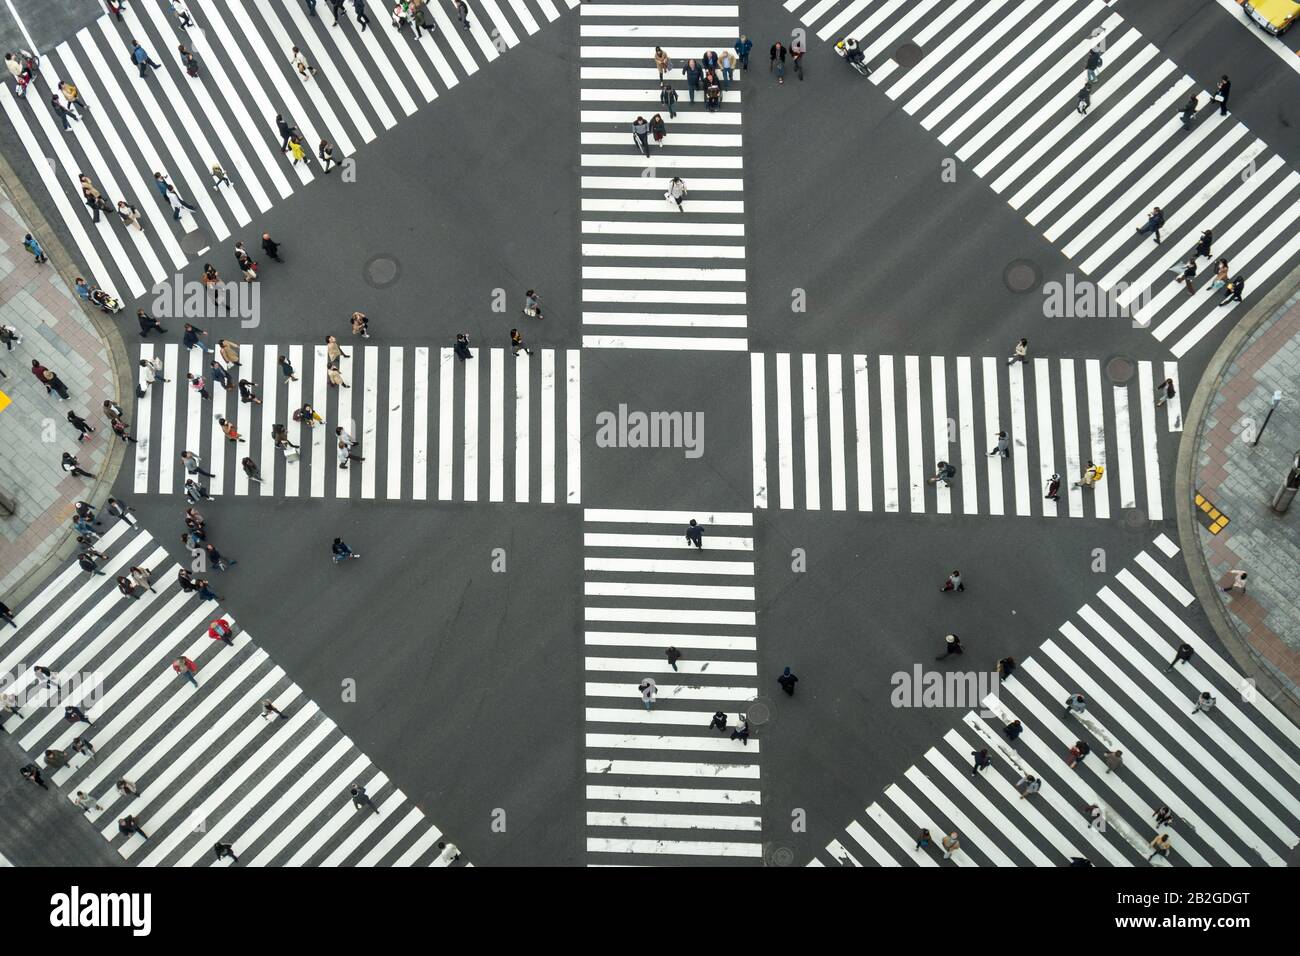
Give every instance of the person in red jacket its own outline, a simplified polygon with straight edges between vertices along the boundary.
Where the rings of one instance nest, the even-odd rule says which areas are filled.
[[[208,636],[213,639],[221,640],[233,647],[232,631],[229,624],[223,618],[219,618],[211,622],[208,632]]]
[[[198,684],[195,674],[197,670],[197,666],[192,660],[187,657],[182,655],[172,662],[172,668],[179,676],[188,680],[197,688]]]

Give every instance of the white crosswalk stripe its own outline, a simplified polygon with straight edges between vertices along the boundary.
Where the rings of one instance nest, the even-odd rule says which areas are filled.
[[[88,575],[73,562],[56,574],[17,611],[17,630],[8,630],[0,670],[15,676],[7,690],[19,697],[17,710],[6,712],[2,727],[72,800],[80,790],[90,796],[87,817],[125,860],[139,866],[230,865],[215,858],[214,843],[231,843],[242,865],[436,865],[441,831],[372,763],[214,599],[212,603],[178,587],[177,566],[147,532],[120,522],[106,529],[96,547],[107,555],[102,575]],[[114,578],[136,566],[151,570],[151,588],[132,600],[119,593]],[[348,790],[356,782],[364,783],[378,813],[355,809]],[[233,626],[232,645],[208,638],[208,624],[221,617]],[[180,677],[170,665],[183,655],[197,664],[196,685]],[[121,833],[117,822],[130,813],[146,837]],[[48,766],[46,754],[64,750],[72,758],[65,766]],[[93,745],[94,754],[75,754],[69,749],[77,736]],[[64,707],[77,706],[91,722],[67,722]],[[263,718],[263,700],[271,700],[284,716]],[[117,791],[120,778],[136,784],[136,797]],[[48,685],[31,668],[37,663],[51,671]]]
[[[941,858],[940,836],[956,831],[962,844],[952,859],[959,865],[1065,865],[1076,856],[1117,866],[1142,865],[1152,853],[1150,839],[1164,831],[1174,840],[1172,856],[1150,860],[1155,866],[1285,866],[1283,852],[1300,844],[1300,731],[1183,620],[1195,599],[1174,577],[1179,549],[1163,534],[1106,585],[1010,676],[990,693],[913,766],[874,803],[809,865],[932,865]],[[1073,770],[1062,756],[1081,739],[1092,749]],[[1064,715],[1063,701],[1079,692],[1089,701],[1084,713]],[[1218,699],[1212,713],[1192,713],[1196,698],[1207,689]],[[1156,827],[1153,811],[1164,804],[1176,814],[1172,824]],[[986,748],[993,765],[976,774],[972,755]],[[1041,782],[1041,790],[1022,799],[1021,781],[1032,775]],[[1190,662],[1170,664],[1182,642],[1194,648]],[[1118,751],[1123,763],[1111,773],[1102,756]],[[921,828],[929,830],[932,847],[916,847]],[[1004,729],[1016,719],[1024,731],[1014,739]],[[974,707],[975,701],[948,700],[949,707]],[[1101,812],[1096,822],[1085,810],[1095,805]]]
[[[1016,0],[948,5],[887,0],[790,0],[784,4],[824,42],[856,36],[873,71],[871,81],[931,133],[1054,244],[1136,324],[1149,330],[1179,358],[1244,313],[1250,299],[1264,294],[1300,262],[1300,177],[1231,114],[1222,115],[1213,95],[1169,61],[1103,0]],[[1205,228],[1214,230],[1213,257],[1200,260],[1191,296],[1175,281]],[[1092,87],[1090,109],[1081,116],[1075,109],[1088,48],[1100,45],[1104,64]],[[1227,258],[1232,276],[1245,276],[1247,303],[1233,301],[1211,285],[1215,258]],[[1160,245],[1134,233],[1154,205],[1166,216]],[[1190,131],[1184,131],[1176,115],[1193,92],[1199,96],[1199,110]],[[920,61],[905,68],[894,56],[905,42],[921,48]]]
[[[584,514],[585,671],[585,747],[588,862],[595,866],[612,861],[646,864],[759,860],[762,856],[759,778],[761,740],[732,737],[740,715],[758,695],[752,514],[586,508]],[[698,552],[685,538],[685,528],[693,518],[703,527],[703,550]],[[652,709],[645,708],[638,687],[646,677],[658,684]],[[711,725],[716,711],[727,713],[727,729],[721,732]],[[668,647],[678,649],[681,659],[669,660]],[[682,805],[698,804],[697,813]]]
[[[703,89],[689,91],[683,73],[688,58],[702,59],[705,50],[730,51],[738,33],[739,8],[733,4],[655,3],[634,4],[584,3],[581,7],[581,98],[585,107],[580,114],[582,233],[582,279],[584,348],[746,350],[747,307],[744,231],[744,192],[741,125],[741,71],[737,68],[716,111],[705,110]],[[675,116],[660,100],[660,77],[653,64],[656,45],[670,56],[673,68],[665,77],[680,97]],[[631,131],[638,115],[648,120],[660,113],[667,132],[661,142],[649,136],[646,156]],[[682,178],[688,191],[681,209],[664,197],[673,176]]]
[[[248,227],[253,217],[314,180],[321,167],[314,159],[295,168],[281,152],[274,116],[280,112],[301,129],[309,156],[323,137],[332,141],[340,161],[501,54],[494,36],[508,49],[560,16],[553,0],[470,3],[473,40],[467,47],[462,27],[437,2],[427,5],[433,30],[417,39],[412,30],[394,31],[385,12],[374,12],[372,28],[360,34],[352,17],[335,29],[327,13],[312,18],[298,0],[192,0],[195,26],[186,30],[156,1],[128,6],[121,23],[106,14],[44,54],[42,67],[25,100],[6,95],[0,102],[29,161],[18,170],[36,193],[38,181],[53,202],[54,217],[68,232],[91,281],[119,297],[136,297],[186,265],[194,252],[177,239],[203,228],[219,243]],[[140,209],[144,232],[125,227],[112,212],[88,228],[77,175],[85,173],[114,206],[121,198]],[[60,78],[74,81],[87,105],[67,135],[47,104]],[[152,184],[155,170],[169,175],[178,192],[198,208],[176,220]],[[142,79],[129,59],[133,38],[162,66]],[[304,83],[288,61],[295,45],[320,72]],[[198,56],[200,77],[187,76],[174,50],[182,42]],[[234,185],[215,188],[209,169],[221,164]]]
[[[900,473],[906,476],[907,510],[916,513],[1111,518],[1112,496],[1118,509],[1135,508],[1140,477],[1143,507],[1150,520],[1163,520],[1160,457],[1172,462],[1174,447],[1157,426],[1155,375],[1177,380],[1177,364],[1139,361],[1134,382],[1103,387],[1099,360],[1037,359],[1027,366],[989,357],[904,356],[902,379],[895,375],[896,356],[803,355],[797,384],[789,353],[751,354],[754,507],[824,508],[823,489],[828,489],[831,509],[900,511]],[[1090,460],[1103,468],[1102,476],[1092,488],[1075,488]],[[957,468],[951,487],[930,481],[940,460]],[[1010,459],[990,455],[1000,430],[1008,432]],[[1167,403],[1169,430],[1182,430],[1177,397]],[[1044,497],[1052,474],[1060,475],[1060,504]],[[796,386],[802,394],[801,414],[794,415]],[[1007,500],[1004,482],[1014,486],[1014,500]],[[1141,410],[1132,416],[1131,402]]]
[[[187,384],[185,373],[202,374],[205,352],[144,343],[139,350],[140,359],[162,358],[166,383],[155,383],[136,404],[135,493],[181,494],[186,476],[179,454],[187,449],[198,453],[213,478],[199,478],[211,494],[295,496],[403,500],[477,500],[504,501],[509,486],[515,502],[555,503],[556,487],[565,488],[565,503],[581,501],[579,392],[580,376],[576,349],[560,355],[568,368],[566,393],[556,399],[556,350],[540,349],[533,357],[501,348],[473,349],[474,358],[460,362],[451,349],[347,346],[339,365],[347,388],[328,386],[325,346],[241,345],[241,364],[231,371],[231,385],[249,381],[262,404],[242,401],[240,391],[204,378],[211,400],[200,397]],[[358,442],[346,468],[339,466],[338,426]],[[293,418],[308,399],[323,423],[309,429]],[[271,431],[276,424],[285,426],[292,448],[277,449]],[[299,379],[287,385],[276,362],[287,355]],[[231,442],[217,424],[218,416],[234,421],[241,441]],[[251,481],[240,464],[247,455],[257,466],[262,482]],[[539,362],[540,374],[531,374],[532,362]]]

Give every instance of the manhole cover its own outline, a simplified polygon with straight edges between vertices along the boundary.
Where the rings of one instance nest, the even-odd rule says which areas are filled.
[[[367,284],[374,288],[383,288],[391,285],[397,281],[400,276],[400,264],[396,258],[387,254],[380,254],[367,261],[364,268],[364,278]]]
[[[759,698],[749,702],[748,706],[745,712],[751,726],[760,726],[765,724],[771,720],[771,710],[769,705],[764,701]]]
[[[922,60],[924,53],[920,46],[913,42],[909,41],[900,46],[893,55],[893,59],[904,69],[915,66]]]
[[[1041,276],[1038,267],[1031,261],[1024,259],[1017,259],[1009,263],[1004,270],[1003,280],[1006,287],[1011,291],[1019,294],[1033,291],[1038,287],[1041,281]]]
[[[194,232],[183,234],[179,241],[179,245],[188,258],[196,258],[201,254],[201,250],[210,251],[212,243],[211,235],[204,228],[198,228]]]
[[[1127,385],[1132,379],[1136,371],[1136,364],[1132,359],[1121,356],[1111,357],[1106,363],[1105,370],[1108,380],[1115,385]]]
[[[1144,529],[1148,523],[1148,518],[1145,512],[1137,508],[1125,509],[1122,520],[1123,525],[1130,529]]]
[[[770,865],[777,866],[789,866],[793,864],[795,857],[793,849],[783,846],[770,847],[767,853],[767,860]]]

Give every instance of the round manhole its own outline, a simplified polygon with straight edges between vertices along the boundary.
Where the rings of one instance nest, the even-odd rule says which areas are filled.
[[[194,232],[183,234],[179,240],[180,247],[185,254],[187,258],[195,258],[211,249],[212,242],[210,234],[204,228],[198,228]]]
[[[1132,359],[1122,356],[1116,356],[1111,358],[1106,362],[1105,371],[1108,380],[1114,385],[1127,385],[1132,379],[1136,371],[1136,364]]]
[[[752,727],[760,726],[768,723],[771,719],[771,709],[768,703],[760,699],[756,699],[749,702],[745,712],[749,722]]]
[[[1012,261],[1005,267],[1003,279],[1005,286],[1014,293],[1021,294],[1033,291],[1040,285],[1041,275],[1036,264],[1026,259],[1018,259]]]
[[[1124,509],[1122,520],[1123,525],[1127,528],[1136,530],[1145,528],[1148,523],[1148,518],[1146,513],[1140,509],[1136,508]]]
[[[795,855],[792,848],[783,846],[770,847],[766,855],[769,865],[776,866],[789,866],[794,863]]]
[[[904,69],[913,67],[921,61],[924,55],[922,48],[914,42],[909,41],[900,46],[893,55],[893,59]]]
[[[367,284],[374,288],[384,288],[396,282],[400,276],[400,264],[396,258],[388,254],[381,254],[373,257],[366,262],[364,269],[364,278]]]

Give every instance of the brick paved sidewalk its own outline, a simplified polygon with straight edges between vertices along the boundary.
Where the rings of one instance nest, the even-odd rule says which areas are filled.
[[[1300,446],[1300,295],[1299,291],[1277,307],[1242,342],[1223,373],[1217,392],[1209,399],[1193,460],[1193,488],[1229,519],[1217,534],[1211,533],[1204,519],[1198,523],[1198,535],[1216,594],[1226,609],[1226,619],[1293,697],[1300,696],[1300,498],[1286,514],[1276,514],[1269,505]],[[1234,568],[1248,572],[1246,593],[1223,593]],[[1283,399],[1254,447],[1249,443],[1266,417],[1275,389],[1283,392]]]
[[[0,599],[14,607],[21,602],[24,580],[71,540],[69,519],[73,501],[81,497],[99,504],[108,494],[108,483],[67,475],[60,466],[63,451],[73,452],[86,470],[98,475],[109,469],[111,445],[115,441],[102,412],[102,402],[116,394],[109,349],[92,320],[55,269],[55,252],[46,236],[33,232],[52,260],[39,266],[21,243],[29,230],[7,195],[0,194],[0,323],[16,327],[23,340],[10,351],[0,345],[1,390],[11,401],[0,413],[0,492],[17,500],[16,514],[9,515],[0,508]],[[30,371],[33,358],[56,373],[68,387],[70,397],[67,402],[47,393]],[[76,431],[65,417],[71,408],[98,430],[92,439],[78,443]]]

